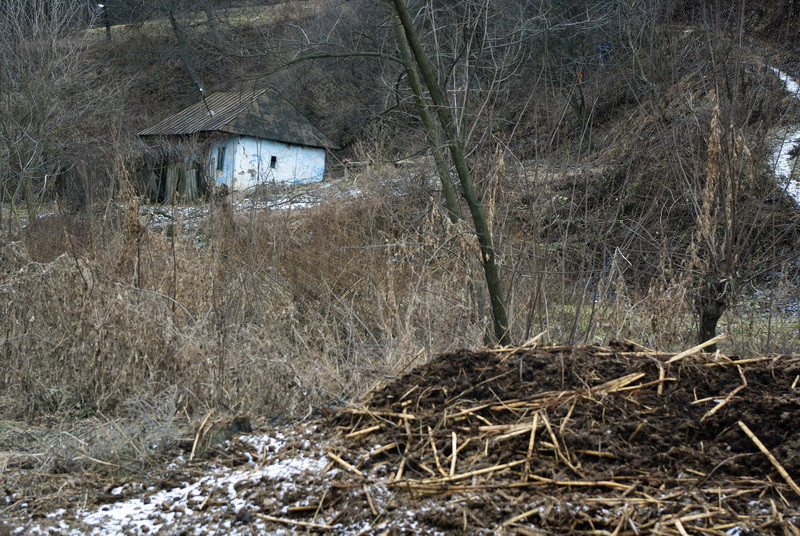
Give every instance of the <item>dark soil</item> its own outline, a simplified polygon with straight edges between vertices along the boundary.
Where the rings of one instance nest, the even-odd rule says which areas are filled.
[[[565,393],[552,399],[544,410],[552,422],[561,421],[574,403],[569,421],[560,435],[570,450],[597,450],[614,454],[617,461],[576,454],[586,476],[602,477],[627,468],[667,474],[686,468],[704,472],[723,461],[737,459],[739,463],[724,462],[714,473],[730,477],[761,478],[772,469],[767,457],[754,453],[754,444],[735,424],[741,419],[780,460],[790,474],[800,474],[800,385],[791,386],[800,373],[800,357],[769,360],[738,366],[701,366],[691,359],[663,367],[667,379],[660,397],[656,385],[620,393],[593,395],[592,387],[639,371],[646,375],[639,383],[658,379],[660,359],[654,355],[609,353],[607,348],[577,347],[520,351],[505,356],[490,352],[461,352],[442,356],[375,392],[367,405],[372,409],[425,415],[419,426],[441,429],[447,411],[509,400],[533,400],[545,393]],[[485,424],[477,415],[495,424],[515,423],[526,419],[532,411],[485,408],[457,426],[463,428]],[[739,370],[746,376],[747,386],[716,414],[701,422],[703,415],[743,382]],[[528,436],[507,442],[496,454],[500,460],[513,457],[514,451],[527,449]],[[382,440],[403,440],[390,432]],[[713,398],[706,403],[691,403],[704,398]]]
[[[746,425],[791,475],[800,475],[800,384],[800,356],[752,359],[691,357],[667,365],[670,356],[636,351],[632,346],[616,344],[611,347],[562,347],[510,351],[460,352],[442,356],[375,391],[364,406],[375,416],[342,412],[332,421],[352,432],[382,421],[383,429],[368,435],[370,443],[397,444],[384,462],[395,470],[404,458],[405,472],[396,486],[399,494],[405,485],[411,501],[414,495],[479,493],[480,505],[466,501],[466,525],[434,515],[426,522],[442,530],[460,532],[452,526],[493,528],[530,509],[538,510],[527,519],[550,532],[567,533],[602,530],[633,533],[633,526],[655,527],[700,509],[709,515],[703,522],[692,521],[693,528],[713,531],[741,517],[751,516],[758,499],[770,498],[787,516],[796,515],[799,497],[738,423]],[[458,452],[456,475],[505,464],[513,466],[463,480],[449,477],[453,434],[460,446],[469,438],[471,443]],[[537,412],[537,438],[528,463],[512,465],[527,458],[531,432],[502,438],[524,423],[529,429]],[[780,527],[755,516],[740,528],[761,533],[783,533]],[[638,372],[644,375],[620,389],[608,389],[608,383]],[[405,413],[415,416],[406,428],[381,415]],[[356,451],[365,440],[359,437],[350,443]],[[506,528],[526,530],[515,522]]]
[[[800,355],[752,358],[694,355],[669,363],[673,355],[639,351],[631,344],[618,343],[605,347],[556,347],[456,352],[438,357],[314,423],[266,430],[261,438],[277,438],[270,448],[258,448],[258,435],[229,444],[207,462],[177,463],[144,484],[127,481],[123,492],[83,494],[87,508],[139,497],[147,504],[157,489],[178,489],[224,467],[266,476],[239,479],[235,485],[202,481],[199,509],[184,492],[175,494],[163,511],[178,512],[177,518],[155,515],[157,533],[297,534],[318,532],[385,536],[399,534],[698,534],[739,536],[753,534],[800,535],[800,490],[791,479],[800,477]],[[42,529],[46,524],[84,528],[80,520],[93,509],[71,510],[52,518],[29,510],[27,521],[19,515],[0,516],[0,526]],[[325,469],[295,471],[279,477],[271,468],[300,459],[319,461],[305,466]],[[127,534],[145,534],[132,522],[122,526]]]

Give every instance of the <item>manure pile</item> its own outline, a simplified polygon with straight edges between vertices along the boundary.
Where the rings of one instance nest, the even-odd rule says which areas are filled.
[[[56,509],[55,495],[39,500],[16,494],[7,511],[25,508],[29,517],[0,515],[0,529],[15,534],[333,534],[386,536],[403,534],[636,535],[800,535],[800,411],[800,355],[746,358],[685,352],[677,355],[651,352],[626,342],[608,346],[509,348],[442,355],[312,423],[270,428],[227,444],[210,460],[180,460],[147,481],[108,485],[103,493],[80,495],[82,508],[65,508],[45,515],[45,503]]]
[[[630,343],[614,343],[609,347],[552,347],[445,354],[367,395],[363,403],[344,408],[330,419],[343,432],[347,448],[330,456],[351,475],[362,472],[364,485],[380,481],[391,490],[396,509],[413,510],[420,527],[452,534],[501,531],[514,534],[800,534],[800,490],[791,476],[800,479],[800,356],[746,358],[693,354],[675,355],[645,351]],[[366,489],[360,502],[355,494],[347,504],[381,520]]]

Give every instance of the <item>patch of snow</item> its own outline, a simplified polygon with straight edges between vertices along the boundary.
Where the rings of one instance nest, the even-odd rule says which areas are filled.
[[[167,490],[158,491],[143,498],[135,498],[101,506],[91,510],[78,510],[74,516],[84,524],[79,528],[70,528],[62,518],[67,513],[62,508],[46,516],[58,523],[59,533],[70,535],[89,534],[93,536],[111,535],[132,533],[141,534],[181,532],[180,527],[208,527],[213,509],[233,509],[237,511],[243,508],[259,509],[258,505],[238,496],[237,485],[243,482],[251,484],[270,480],[274,488],[284,493],[296,489],[295,481],[299,474],[321,472],[329,462],[319,451],[316,455],[300,452],[294,453],[281,459],[277,456],[286,443],[285,436],[279,432],[271,435],[254,435],[241,437],[240,441],[256,452],[255,458],[251,455],[245,467],[235,470],[214,464],[206,475],[192,482],[182,482],[180,486]],[[48,524],[37,524],[16,529],[13,534],[50,534],[54,527]],[[226,501],[226,507],[212,506],[201,512],[198,507],[213,496]],[[229,520],[221,519],[216,522],[219,533],[237,533]],[[123,485],[112,490],[112,495],[120,495],[127,488]],[[248,534],[252,526],[244,526],[240,528]]]
[[[772,70],[785,85],[788,92],[792,94],[796,97],[800,98],[800,84],[796,81],[788,74],[776,68],[771,67]]]
[[[789,155],[793,148],[800,144],[800,127],[792,127],[779,132],[776,137],[773,153],[773,165],[776,177],[786,179],[785,186],[787,193],[800,203],[800,168],[797,158]],[[784,84],[787,91],[796,98],[800,99],[800,84],[788,74],[771,66],[772,70]]]

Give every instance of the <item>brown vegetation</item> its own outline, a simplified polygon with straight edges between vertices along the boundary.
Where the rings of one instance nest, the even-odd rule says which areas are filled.
[[[702,354],[699,347],[677,354],[653,352],[626,341],[615,341],[609,346],[537,346],[533,340],[525,346],[443,354],[371,389],[366,395],[307,424],[267,428],[210,451],[212,460],[177,463],[153,476],[97,483],[76,491],[66,486],[46,499],[19,496],[16,483],[9,483],[15,506],[27,501],[26,513],[4,518],[25,530],[54,528],[87,531],[93,526],[109,532],[142,531],[143,524],[158,532],[224,531],[235,534],[317,531],[334,531],[340,534],[625,534],[705,534],[796,535],[799,512],[797,506],[800,435],[792,420],[800,405],[798,356],[744,357]],[[84,506],[41,516],[78,498]],[[189,440],[183,454],[195,451]]]
[[[490,341],[490,302],[475,272],[482,261],[474,232],[443,211],[413,93],[406,88],[389,25],[395,22],[373,2],[314,2],[313,14],[292,17],[296,24],[242,23],[240,11],[175,17],[185,32],[188,60],[204,82],[215,89],[234,89],[231,84],[275,85],[344,146],[344,155],[367,163],[345,181],[334,170],[320,190],[338,191],[316,207],[271,211],[258,201],[216,199],[195,207],[142,207],[136,189],[142,162],[135,131],[196,99],[170,33],[149,31],[147,26],[116,26],[108,43],[103,32],[79,32],[69,24],[58,37],[16,33],[17,41],[2,42],[3,79],[31,83],[16,92],[0,84],[2,241],[0,256],[0,419],[24,420],[51,432],[34,441],[27,430],[0,436],[1,463],[51,475],[61,471],[133,469],[147,464],[188,424],[214,409],[227,414],[249,413],[283,419],[305,417],[320,407],[358,395],[374,383],[434,354]],[[733,9],[683,25],[692,7],[713,14],[702,1],[675,11],[673,3],[626,2],[625,13],[596,1],[586,21],[586,2],[564,2],[564,10],[540,11],[541,2],[468,3],[443,1],[415,11],[417,27],[452,109],[493,237],[513,342],[546,332],[541,342],[588,344],[624,337],[653,348],[677,350],[713,334],[718,320],[729,336],[720,349],[745,355],[798,350],[798,206],[777,184],[769,162],[771,130],[799,122],[800,110],[768,68],[773,58],[731,32],[749,20]],[[8,135],[37,101],[45,104],[35,129]],[[774,28],[779,16],[766,8],[764,28]],[[418,162],[405,168],[385,164],[401,158]],[[13,56],[24,41],[32,56]],[[338,55],[291,63],[305,55]],[[50,62],[70,52],[71,63]],[[28,429],[10,422],[6,430]]]

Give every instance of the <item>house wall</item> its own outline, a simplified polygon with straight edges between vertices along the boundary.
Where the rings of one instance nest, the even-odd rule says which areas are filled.
[[[213,145],[210,150],[209,157],[209,177],[213,177],[215,185],[220,185],[224,184],[232,189],[232,178],[234,174],[234,159],[236,145],[234,140],[228,138],[221,140]],[[223,157],[222,166],[219,165],[220,150],[222,147],[225,151]]]
[[[211,173],[217,184],[227,184],[232,190],[243,190],[267,182],[304,183],[322,180],[325,167],[326,150],[322,149],[293,145],[250,137],[240,136],[232,136],[226,140],[223,140],[213,146],[210,153]],[[220,147],[225,147],[225,155],[222,170],[218,170],[217,165]]]

